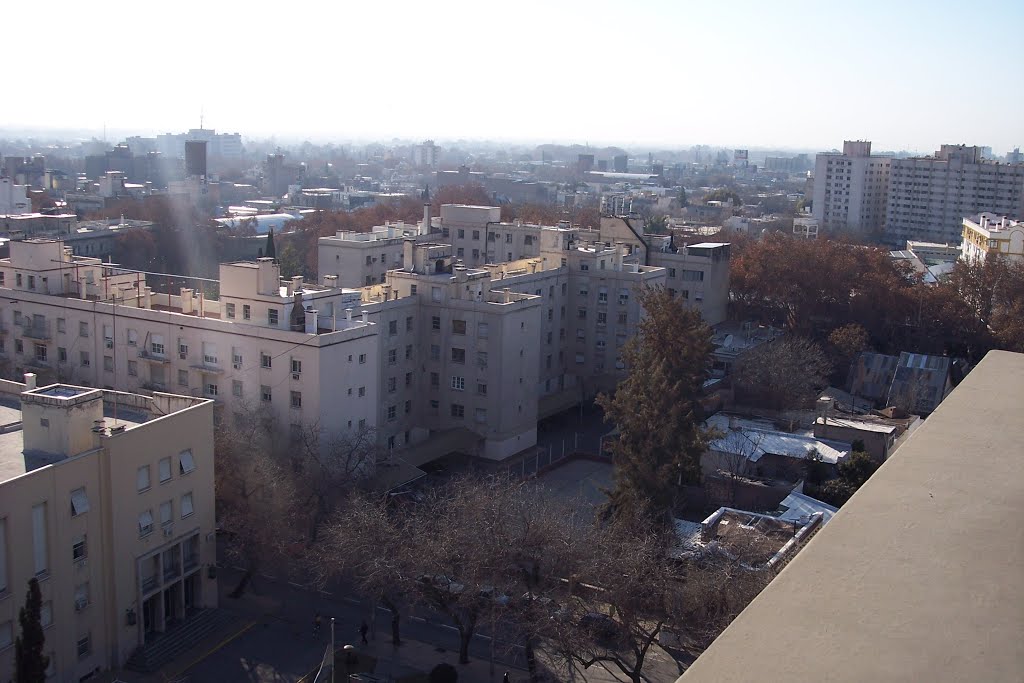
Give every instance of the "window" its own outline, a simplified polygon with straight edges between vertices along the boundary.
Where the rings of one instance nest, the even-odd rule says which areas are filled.
[[[90,510],[90,505],[84,486],[71,491],[71,510],[72,516],[77,516],[85,513]]]
[[[180,471],[183,476],[190,473],[196,469],[196,467],[191,449],[187,449],[180,452],[179,457],[179,461]]]
[[[462,391],[465,389],[465,378],[458,376],[452,376],[451,381],[451,387],[453,390]]]
[[[477,354],[477,364],[479,368],[487,368],[488,364],[488,352],[479,351]]]
[[[627,324],[627,316],[628,314],[624,312],[619,312],[617,318],[618,324],[623,325]]]
[[[243,397],[243,383],[238,380],[232,380],[232,395],[235,397]]]
[[[441,321],[440,316],[432,316],[431,322],[432,330],[440,330],[441,326]]]
[[[598,303],[603,304],[607,303],[608,299],[608,291],[606,287],[599,287]]]
[[[454,347],[451,350],[451,358],[452,362],[456,363],[465,364],[465,349]]]
[[[23,344],[23,339],[15,339],[15,349],[16,353],[23,353],[24,349]]]
[[[407,387],[411,387],[412,383],[413,374],[411,372],[407,372],[405,375],[405,386]]]
[[[268,369],[272,369],[272,356],[262,351],[260,355],[261,361],[261,368]]]
[[[62,334],[66,332],[66,322],[65,318],[57,318],[57,329],[58,333],[62,333]]]
[[[35,289],[35,276],[33,275],[29,275],[28,278],[28,288],[31,289]]]
[[[358,360],[359,364],[365,364],[366,362],[367,356],[364,352],[363,354],[359,354]]]
[[[91,635],[87,634],[79,639],[77,642],[77,655],[80,660],[88,657],[92,653],[91,644]]]
[[[584,340],[585,338],[585,329],[583,328],[577,328],[576,333],[576,338],[579,340]]]
[[[440,360],[440,345],[432,344],[430,348],[430,359],[436,361]]]
[[[404,410],[405,414],[407,414],[411,413],[412,404],[412,400],[406,400],[404,404]],[[408,439],[405,440],[408,441]]]
[[[40,613],[40,623],[43,628],[47,628],[53,624],[53,610],[52,601],[46,601],[41,604]],[[53,674],[48,671],[47,676],[51,676]]]
[[[138,376],[138,365],[137,361],[129,360],[127,363],[127,371],[129,376]]]
[[[461,258],[464,257],[464,251],[465,251],[463,247],[458,247],[456,251],[457,251],[457,257]]]
[[[597,314],[597,323],[599,326],[603,326],[607,324],[607,313],[604,311],[599,311]]]
[[[188,370],[177,370],[178,379],[177,380],[179,385],[188,387],[189,383],[189,374]]]
[[[273,326],[278,326],[278,310],[272,308],[268,310],[268,325]]]
[[[236,314],[236,309],[234,303],[226,303],[225,308],[226,318],[230,319],[234,319]]]
[[[439,400],[430,400],[429,404],[430,408],[430,414],[434,415],[438,415],[439,405]]]
[[[202,342],[203,363],[209,365],[218,365],[218,357],[216,345],[208,342]]]
[[[302,372],[302,363],[300,359],[291,358],[291,372],[294,374],[298,374]]]
[[[513,239],[513,237],[512,233],[507,233],[505,237],[505,239],[506,243],[511,244]]]
[[[465,320],[452,320],[452,334],[465,335],[466,333],[467,325]]]
[[[47,348],[44,344],[40,344],[36,343],[38,344],[34,344],[34,351],[36,360],[43,362],[47,361]],[[112,365],[112,358],[111,363]]]
[[[619,305],[627,305],[629,298],[629,289],[621,289],[619,295]]]
[[[138,520],[139,536],[144,537],[150,534],[153,530],[153,518],[151,510],[147,510],[139,515]]]
[[[477,326],[477,336],[480,338],[488,338],[489,334],[489,327],[488,323],[484,322],[480,322]]]
[[[430,372],[430,387],[439,387],[439,374],[436,372]]]
[[[366,391],[366,390],[365,386],[362,386],[358,388],[358,396],[361,397],[365,397]]]
[[[212,397],[218,396],[219,388],[217,384],[213,383],[207,383],[205,386],[205,391],[207,396]]]
[[[243,362],[243,356],[237,348],[233,347],[232,350],[232,362],[236,369],[238,369],[242,366]]]
[[[137,491],[142,492],[148,490],[151,486],[151,482],[150,465],[143,465],[137,469]]]
[[[668,277],[673,278],[677,277],[676,276],[676,269],[674,268],[668,268]]]
[[[482,408],[475,408],[475,421],[478,423],[486,423],[487,417],[487,413],[486,409]]]
[[[79,322],[79,336],[88,338],[89,334],[88,322]]]
[[[533,236],[531,235],[526,235],[524,238],[524,245],[527,246],[532,246],[533,244]]]
[[[243,320],[251,320],[251,306],[248,304],[243,304]]]
[[[85,351],[80,351],[80,363],[82,367],[89,367],[91,363],[90,360],[89,352]]]
[[[89,583],[87,582],[76,586],[75,590],[74,605],[76,611],[80,611],[90,604],[90,590]]]
[[[576,364],[583,364],[585,361],[585,357],[583,353],[579,353],[575,354],[575,360]]]
[[[23,283],[23,277],[21,273],[16,273],[16,285],[17,287],[21,287]]]
[[[479,240],[480,238],[480,231],[478,230],[473,230],[472,233],[472,239],[475,240]]]
[[[264,402],[272,402],[272,394],[271,387],[265,385],[261,385],[261,400]]]
[[[388,364],[393,365],[397,363],[397,349],[390,349],[388,352]]]
[[[580,266],[580,270],[583,271],[589,271],[589,264],[587,263],[581,263]]]
[[[71,542],[71,561],[75,563],[83,561],[89,554],[89,550],[85,542],[85,536],[78,536]]]
[[[397,335],[398,331],[398,324],[396,320],[393,320],[388,322],[388,328],[389,336],[393,336]]]
[[[173,502],[169,500],[160,503],[159,510],[161,527],[166,527],[173,522]]]
[[[583,307],[579,307],[581,308],[578,308],[578,319],[584,320],[587,316],[587,309]]]
[[[179,338],[178,343],[178,348],[179,356],[183,359],[187,357],[189,352],[189,347],[187,341],[183,339]]]
[[[396,406],[391,405],[387,407],[387,420],[392,420],[396,419],[396,412],[397,414]]]
[[[414,296],[416,295],[418,290],[418,286],[416,284],[412,284],[411,286],[410,284],[410,295]]]
[[[387,381],[387,389],[388,393],[394,393],[397,389],[397,377],[389,377]]]
[[[180,505],[180,513],[182,518],[185,518],[193,514],[194,510],[193,503],[193,495],[191,491],[182,495]]]
[[[171,465],[171,458],[169,457],[161,458],[158,464],[158,475],[160,483],[164,483],[170,480],[172,476]]]
[[[153,355],[163,356],[165,353],[165,349],[163,337],[160,335],[153,335],[150,344],[150,350]]]
[[[465,230],[463,229],[458,229],[457,232],[457,236],[460,240],[465,238]]]
[[[442,292],[440,287],[431,287],[431,297],[433,301],[438,302],[442,301]]]
[[[487,384],[477,382],[477,393],[481,395],[487,395]]]
[[[412,358],[413,349],[412,345],[406,345],[405,350],[405,359],[408,360]]]
[[[451,417],[461,419],[464,417],[465,409],[464,405],[452,403],[450,409]]]

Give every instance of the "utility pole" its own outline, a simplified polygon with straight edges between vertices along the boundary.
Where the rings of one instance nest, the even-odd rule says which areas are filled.
[[[331,683],[334,683],[335,679],[335,668],[336,670],[335,661],[335,619],[333,616],[330,623],[331,629],[331,643],[330,647],[331,657]]]

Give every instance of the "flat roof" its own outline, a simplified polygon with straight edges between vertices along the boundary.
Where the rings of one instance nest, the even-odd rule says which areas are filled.
[[[993,350],[894,454],[680,678],[680,683],[723,681],[1021,681],[1024,677],[1024,588],[1019,569],[1024,563],[1024,529],[1016,522],[1024,517],[1024,418],[1024,355]]]

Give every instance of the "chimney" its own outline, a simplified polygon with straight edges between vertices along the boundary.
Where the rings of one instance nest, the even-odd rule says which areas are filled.
[[[181,288],[180,293],[181,308],[183,314],[191,314],[193,311],[194,302],[193,301],[193,290],[189,288]]]
[[[303,287],[303,276],[295,276],[291,278],[292,292],[297,293],[301,292]]]
[[[323,286],[331,288],[337,288],[338,275],[324,275],[323,278]]]
[[[318,329],[318,311],[314,309],[306,309],[305,314],[305,332],[308,334],[316,334]]]
[[[425,235],[430,233],[431,229],[431,208],[430,204],[424,204],[423,215],[423,222],[420,228],[419,235]]]
[[[353,313],[353,309],[351,308],[347,308],[345,309],[346,319],[347,323],[351,324],[352,320]]]
[[[34,391],[37,387],[37,375],[33,373],[27,373],[24,375],[25,385],[25,391]]]

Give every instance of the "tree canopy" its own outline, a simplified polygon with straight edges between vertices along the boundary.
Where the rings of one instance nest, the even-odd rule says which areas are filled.
[[[647,508],[655,518],[666,522],[677,501],[681,485],[698,481],[700,470],[699,461],[707,443],[702,425],[703,416],[698,399],[707,374],[712,345],[711,332],[698,311],[685,307],[682,301],[662,287],[644,289],[639,300],[645,314],[634,336],[624,346],[622,355],[629,373],[612,396],[602,395],[596,400],[605,412],[605,419],[617,426],[618,436],[611,446],[615,464],[613,489],[609,492],[609,509],[628,508]]]

